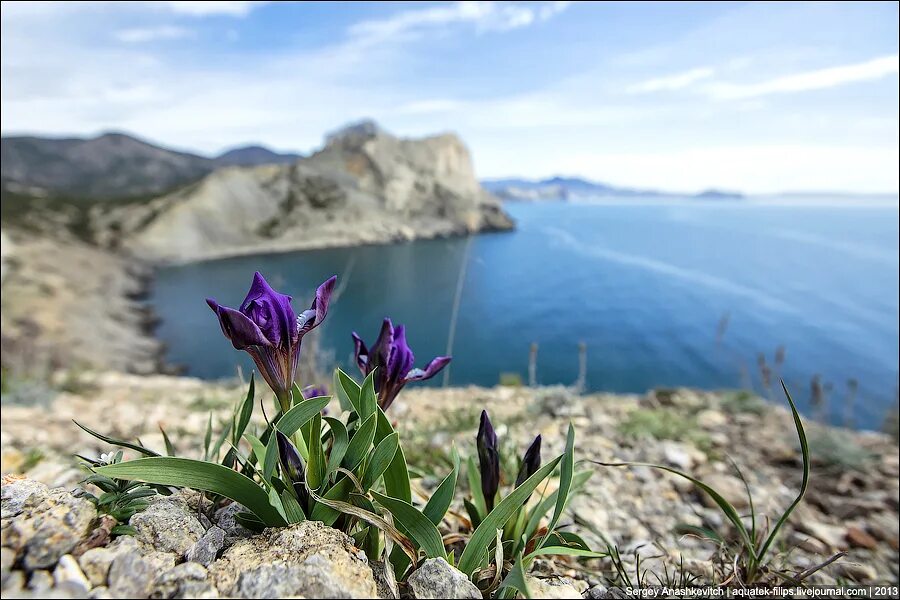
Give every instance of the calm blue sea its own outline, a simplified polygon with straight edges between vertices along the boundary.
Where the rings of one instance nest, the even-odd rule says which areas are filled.
[[[204,299],[208,295],[235,307],[241,302],[255,270],[260,270],[275,287],[293,295],[297,306],[306,305],[315,286],[334,272],[348,281],[318,333],[323,347],[333,350],[336,362],[348,369],[353,329],[371,343],[385,315],[405,325],[419,366],[446,350],[454,295],[461,267],[466,264],[450,377],[451,384],[497,384],[500,373],[519,373],[526,382],[529,346],[538,343],[537,379],[541,384],[573,383],[578,375],[578,343],[586,345],[588,389],[638,393],[657,386],[750,387],[762,392],[759,355],[775,370],[776,348],[783,347],[784,361],[775,374],[783,377],[801,406],[809,408],[811,377],[819,375],[827,392],[828,418],[837,423],[850,416],[860,427],[879,428],[886,412],[898,403],[898,210],[896,206],[782,205],[744,202],[575,204],[555,203],[507,205],[518,224],[516,232],[458,239],[244,257],[166,268],[159,272],[152,299],[162,320],[158,333],[169,346],[168,359],[203,379],[234,375],[237,363],[248,369],[251,363],[225,341]],[[847,415],[848,380],[859,382],[853,415]]]

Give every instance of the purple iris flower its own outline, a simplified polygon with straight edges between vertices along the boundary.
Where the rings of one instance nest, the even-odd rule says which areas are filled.
[[[375,370],[374,383],[375,390],[378,395],[380,407],[386,411],[404,386],[410,381],[421,381],[429,379],[438,373],[451,361],[451,357],[439,356],[428,363],[424,369],[413,368],[414,354],[407,344],[404,325],[394,326],[389,318],[385,318],[380,332],[374,344],[368,349],[357,333],[351,333],[355,346],[355,354],[358,367],[364,376]]]
[[[523,457],[521,466],[515,482],[515,488],[520,485],[540,468],[541,462],[541,437],[539,434],[526,451]]]
[[[485,500],[487,512],[490,513],[493,509],[500,480],[500,464],[498,438],[487,413],[484,409],[481,414],[479,430],[476,439],[476,444],[479,460],[482,493]]]
[[[256,272],[249,292],[238,310],[220,305],[212,298],[206,299],[207,303],[216,314],[223,332],[236,349],[248,352],[262,375],[275,393],[283,410],[289,409],[291,404],[291,389],[296,373],[302,337],[322,322],[326,315],[329,301],[336,282],[336,276],[331,277],[319,286],[310,308],[296,315],[291,305],[291,297],[276,291],[268,284],[260,273]]]

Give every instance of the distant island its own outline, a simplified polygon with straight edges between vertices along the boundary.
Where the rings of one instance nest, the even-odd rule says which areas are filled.
[[[558,176],[540,180],[533,180],[518,178],[483,180],[481,185],[496,196],[504,200],[533,202],[540,201],[564,201],[597,198],[688,198],[704,200],[742,200],[745,196],[739,192],[710,189],[694,194],[686,194],[647,189],[620,187],[576,177],[564,177]]]

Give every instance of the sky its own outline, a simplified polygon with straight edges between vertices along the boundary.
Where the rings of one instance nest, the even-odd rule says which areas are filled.
[[[310,152],[321,146],[324,134],[360,118],[372,118],[393,134],[414,137],[453,130],[470,147],[478,177],[574,175],[618,185],[689,192],[715,188],[761,193],[799,190],[881,193],[898,191],[898,3],[588,3],[582,2],[334,3],[178,2],[114,3],[2,3],[2,65],[0,125],[3,135],[87,136],[110,130],[126,131],[168,147],[209,154],[247,143],[260,143],[276,150]]]

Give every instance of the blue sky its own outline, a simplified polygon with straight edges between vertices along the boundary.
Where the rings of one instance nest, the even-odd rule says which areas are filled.
[[[128,131],[168,146],[211,154],[243,143],[261,143],[277,149],[310,152],[320,145],[324,133],[352,120],[370,116],[397,135],[416,136],[451,130],[459,133],[471,149],[479,177],[578,175],[616,184],[686,191],[717,187],[763,193],[787,190],[894,192],[898,187],[898,3],[562,3],[253,3],[249,2],[25,3],[2,3],[2,134],[88,135],[111,129]]]

